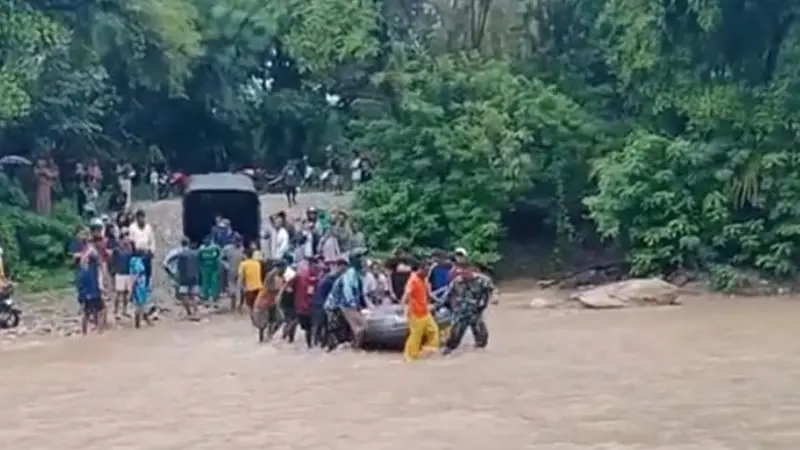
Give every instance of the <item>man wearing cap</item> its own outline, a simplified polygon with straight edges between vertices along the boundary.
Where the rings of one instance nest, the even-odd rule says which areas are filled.
[[[353,336],[353,348],[360,348],[367,329],[367,320],[361,312],[361,309],[364,302],[362,281],[363,265],[363,250],[359,249],[358,251],[353,251],[348,257],[348,267],[336,282],[332,290],[331,305],[336,308],[341,312],[351,331]]]
[[[481,348],[486,346],[488,342],[488,329],[482,317],[483,312],[487,306],[495,286],[489,277],[469,267],[466,250],[458,247],[455,252],[455,266],[451,274],[451,288],[449,294],[450,302],[453,312],[453,322],[449,336],[444,345],[443,354],[449,354],[459,347],[467,329],[471,331],[477,347]]]
[[[347,258],[339,257],[329,262],[330,271],[317,283],[311,302],[311,336],[313,345],[323,345],[327,328],[327,316],[324,308],[326,301],[331,293],[337,280],[347,268]]]

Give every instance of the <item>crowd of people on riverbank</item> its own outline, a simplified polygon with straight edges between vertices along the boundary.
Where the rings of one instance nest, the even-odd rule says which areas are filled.
[[[478,324],[493,288],[490,279],[469,263],[466,249],[458,249],[451,255],[436,251],[431,258],[415,257],[402,248],[384,262],[367,259],[365,236],[344,211],[329,213],[310,208],[300,217],[290,218],[282,211],[270,217],[260,241],[246,242],[232,228],[228,219],[219,216],[207,237],[199,244],[183,238],[180,247],[169,251],[161,265],[174,286],[174,295],[187,320],[198,320],[201,308],[219,310],[224,299],[229,299],[230,311],[249,314],[261,341],[268,341],[279,332],[283,341],[294,342],[298,329],[303,330],[307,347],[323,346],[336,324],[345,326],[353,346],[360,347],[367,328],[366,311],[385,304],[402,305],[409,324],[409,334],[404,356],[411,361],[420,356],[423,346],[441,348],[446,353],[457,348],[466,330]],[[85,334],[92,326],[100,332],[113,320],[124,322],[133,308],[133,324],[137,328],[155,321],[164,304],[151,297],[155,247],[154,229],[148,224],[144,210],[134,214],[120,213],[114,222],[108,215],[93,219],[87,229],[80,232],[70,249],[76,268],[76,288],[82,312],[81,330]],[[439,342],[440,333],[430,311],[435,302],[448,302],[453,311],[453,325],[445,342]]]

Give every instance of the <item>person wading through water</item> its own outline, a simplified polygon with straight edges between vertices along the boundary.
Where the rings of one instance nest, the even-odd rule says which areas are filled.
[[[444,251],[438,250],[433,251],[433,258],[434,262],[429,271],[427,276],[427,280],[430,287],[432,300],[436,301],[444,296],[449,287],[451,271],[453,266]]]
[[[363,274],[363,249],[358,249],[350,254],[348,258],[349,262],[348,267],[336,282],[341,287],[333,286],[332,297],[333,305],[340,311],[352,333],[353,339],[353,348],[359,348],[362,346],[364,337],[367,329],[367,320],[361,312],[361,309],[365,301],[363,294],[362,280]]]
[[[448,355],[459,347],[468,328],[471,332],[478,348],[485,347],[488,342],[488,329],[482,317],[483,312],[488,305],[495,288],[490,278],[477,271],[463,270],[453,280],[450,295],[453,314],[452,326],[448,338],[444,344],[443,354]]]
[[[435,351],[440,347],[438,327],[430,311],[429,287],[424,277],[428,274],[420,261],[416,259],[410,259],[406,262],[412,270],[407,282],[401,301],[403,305],[408,319],[409,333],[404,346],[404,359],[408,362],[418,359],[423,354],[423,347]]]
[[[341,256],[329,263],[330,271],[322,277],[318,283],[311,301],[312,339],[313,344],[319,346],[324,345],[327,331],[327,315],[325,309],[325,304],[333,289],[334,285],[338,279],[347,268],[347,260]]]
[[[285,283],[283,277],[286,266],[285,261],[277,260],[272,260],[270,267],[264,278],[264,286],[256,301],[255,307],[251,317],[253,325],[258,329],[258,340],[260,343],[271,340],[274,334],[280,327],[281,323],[280,312],[278,308],[278,299],[283,293]]]
[[[252,315],[255,305],[256,300],[264,288],[263,262],[254,258],[254,252],[252,248],[247,248],[244,253],[245,258],[241,262],[238,267],[237,277],[238,283],[237,285],[241,287],[241,294],[242,300],[235,311],[243,312],[243,305],[247,305],[248,313]]]
[[[289,321],[283,326],[289,342],[293,342],[296,334],[296,329],[298,325],[303,330],[307,347],[312,348],[313,344],[311,324],[311,301],[317,281],[314,267],[317,263],[315,258],[313,256],[303,258],[297,266],[296,274],[292,282],[294,307],[294,320]]]
[[[398,302],[404,294],[406,285],[412,271],[411,267],[406,263],[410,258],[408,250],[402,247],[396,250],[394,256],[385,263],[390,272],[389,278],[391,283],[392,299],[393,302]]]
[[[204,240],[203,244],[198,251],[198,257],[200,273],[200,298],[202,302],[208,306],[212,303],[216,305],[219,298],[220,286],[220,272],[221,250],[219,246],[214,242],[209,235]]]
[[[288,324],[294,323],[296,319],[296,312],[294,298],[294,283],[297,273],[292,267],[287,253],[287,257],[282,262],[282,287],[277,298],[279,308],[282,319],[283,330],[282,335],[282,339],[288,341],[290,340]]]

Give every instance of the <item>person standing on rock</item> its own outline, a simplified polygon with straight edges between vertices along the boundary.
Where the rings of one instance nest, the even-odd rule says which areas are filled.
[[[198,259],[200,271],[200,295],[201,301],[207,305],[212,302],[216,304],[219,298],[220,288],[220,277],[221,249],[209,236],[204,239],[204,241],[198,252]]]
[[[140,208],[135,215],[135,220],[129,229],[129,234],[135,250],[139,250],[143,252],[142,256],[145,269],[146,284],[150,289],[152,282],[152,259],[156,249],[154,230],[147,221],[145,211]]]

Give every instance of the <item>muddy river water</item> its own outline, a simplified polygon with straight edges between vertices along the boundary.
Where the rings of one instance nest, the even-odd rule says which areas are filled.
[[[157,325],[153,328],[35,344],[16,345],[0,350],[0,447],[31,450],[120,449],[276,449],[425,450],[506,448],[510,449],[800,449],[800,342],[797,325],[800,303],[789,299],[698,299],[681,307],[600,312],[582,311],[530,311],[504,303],[490,312],[491,344],[484,352],[469,348],[455,356],[402,364],[398,355],[361,353],[343,350],[328,354],[305,351],[301,346],[257,345],[247,322],[223,316],[208,324]]]
[[[358,353],[344,350],[329,354],[305,351],[301,346],[258,345],[247,321],[221,315],[204,324],[159,324],[147,330],[122,330],[105,335],[0,346],[0,449],[49,450],[267,449],[272,450],[444,450],[451,449],[633,450],[800,449],[800,299],[688,299],[683,307],[610,311],[536,311],[514,307],[535,297],[530,291],[504,287],[502,303],[489,312],[490,346],[484,351],[468,349],[456,356],[403,364],[398,355]],[[177,201],[164,201],[146,207],[161,239],[159,253],[179,239],[180,207]],[[335,207],[347,198],[303,193],[299,210],[309,206]],[[263,196],[262,211],[266,215],[285,206],[279,196]]]

